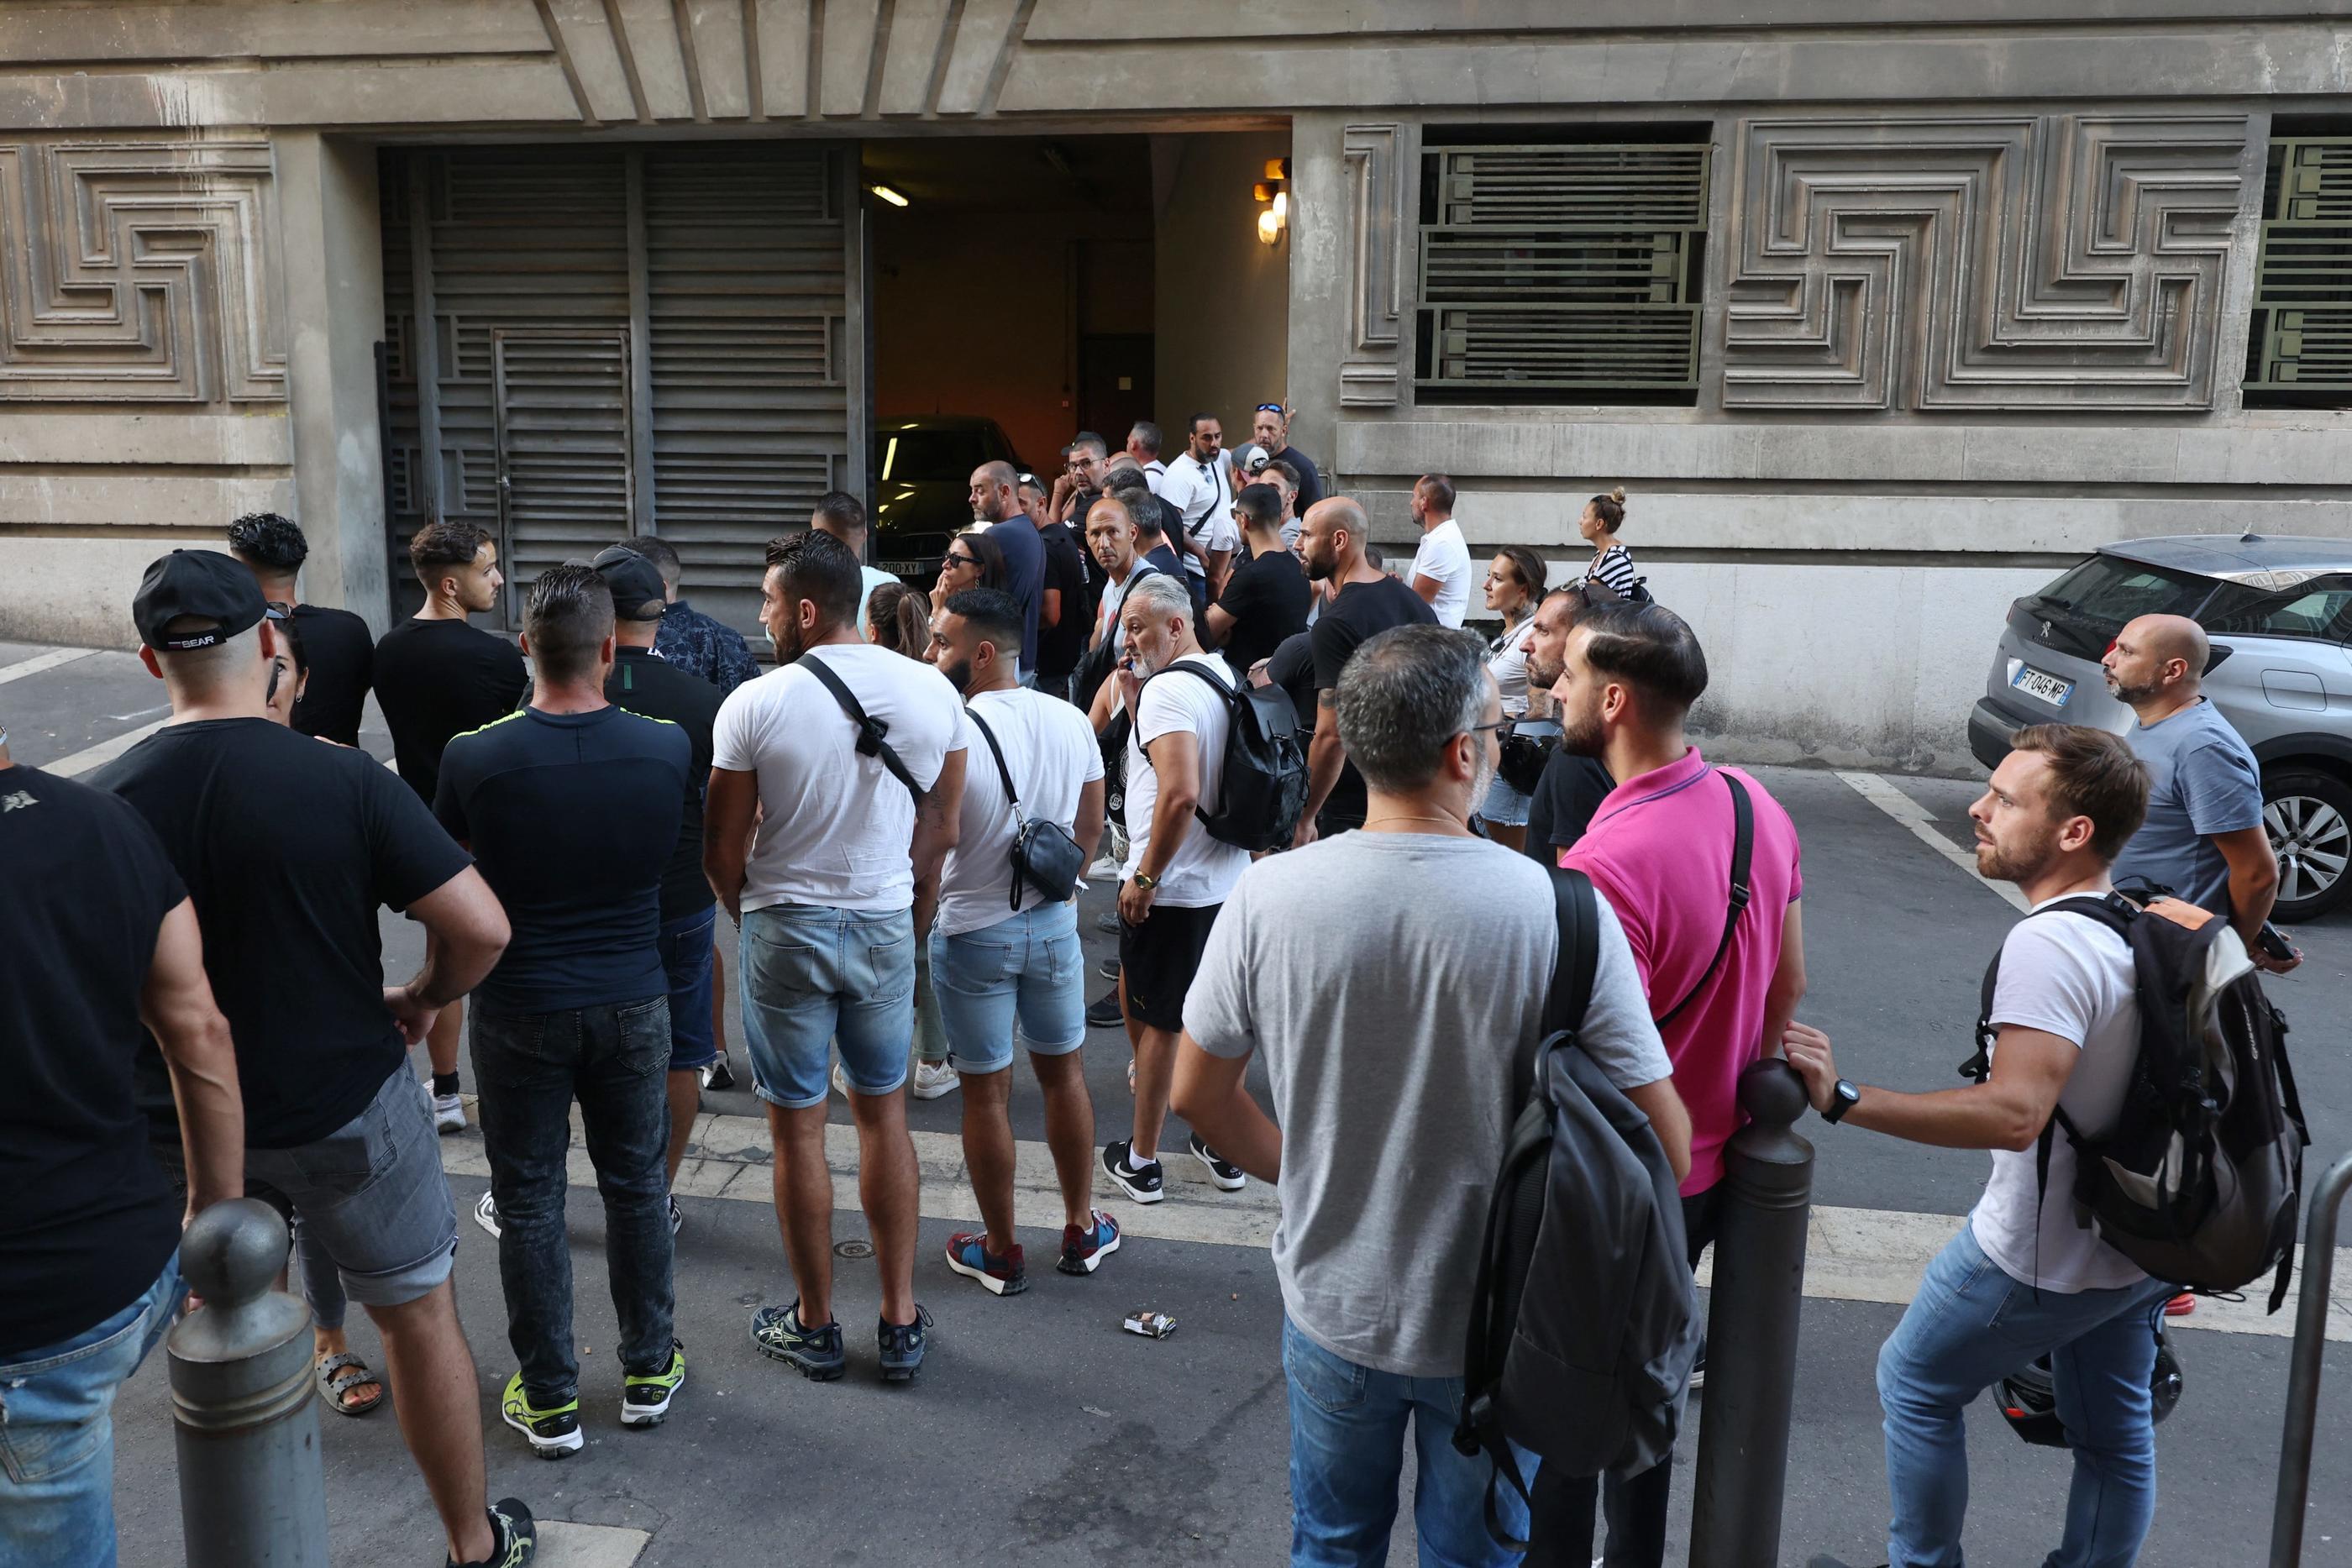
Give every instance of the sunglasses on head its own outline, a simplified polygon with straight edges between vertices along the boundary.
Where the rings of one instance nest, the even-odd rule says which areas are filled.
[[[1256,405],[1255,412],[1272,412],[1281,415],[1286,412],[1282,405],[1270,403]]]

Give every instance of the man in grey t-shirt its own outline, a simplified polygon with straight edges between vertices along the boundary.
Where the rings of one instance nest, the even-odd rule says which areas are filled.
[[[1520,1093],[1512,1065],[1534,1046],[1558,945],[1554,896],[1543,868],[1470,832],[1467,823],[1496,767],[1500,701],[1475,634],[1422,623],[1376,634],[1351,658],[1334,695],[1340,732],[1369,788],[1364,829],[1255,863],[1228,897],[1185,1003],[1173,1103],[1224,1157],[1278,1186],[1282,1208],[1272,1248],[1285,1302],[1296,1538],[1327,1560],[1351,1560],[1387,1538],[1407,1419],[1419,1427],[1416,1513],[1425,1545],[1450,1563],[1507,1564],[1483,1521],[1486,1469],[1435,1437],[1456,1418],[1467,1315],[1488,1196]],[[1687,1168],[1689,1126],[1621,926],[1601,901],[1596,978],[1580,1040],[1605,1072],[1650,1116],[1679,1175]],[[1244,1087],[1248,1058],[1264,1052],[1276,1115],[1271,1120]],[[1498,1499],[1507,1525],[1524,1532],[1526,1511],[1507,1494]],[[1343,1391],[1352,1406],[1344,1422],[1329,1413]]]
[[[2204,630],[2184,616],[2148,615],[2126,623],[2103,661],[2109,691],[2134,709],[2136,720],[2124,737],[2150,776],[2146,820],[2111,868],[2115,881],[2141,876],[2231,921],[2258,967],[2283,973],[2301,959],[2273,960],[2255,941],[2275,901],[2277,863],[2263,825],[2263,805],[2258,764],[2246,742],[2200,691],[2211,650]]]

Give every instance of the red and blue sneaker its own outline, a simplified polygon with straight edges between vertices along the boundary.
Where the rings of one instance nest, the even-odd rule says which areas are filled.
[[[978,1281],[984,1289],[1001,1296],[1022,1293],[1027,1287],[1024,1250],[1018,1243],[1013,1245],[1007,1253],[1001,1255],[987,1252],[985,1232],[951,1234],[946,1245],[946,1261],[952,1271]]]
[[[1092,1273],[1107,1255],[1118,1249],[1121,1239],[1118,1224],[1100,1211],[1089,1209],[1089,1225],[1066,1225],[1061,1252],[1055,1265],[1058,1271],[1081,1277]]]

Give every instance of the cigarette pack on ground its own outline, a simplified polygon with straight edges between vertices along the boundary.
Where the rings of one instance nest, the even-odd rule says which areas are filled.
[[[1164,1339],[1174,1332],[1178,1323],[1171,1315],[1147,1310],[1139,1310],[1125,1317],[1122,1326],[1127,1332],[1157,1339]]]

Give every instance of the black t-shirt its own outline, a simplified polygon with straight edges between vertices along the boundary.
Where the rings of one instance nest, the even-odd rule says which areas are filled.
[[[0,1291],[0,1362],[83,1333],[129,1305],[152,1286],[179,1240],[182,1205],[152,1155],[134,1091],[133,1062],[143,1036],[138,1009],[163,918],[187,896],[153,831],[123,801],[100,790],[20,766],[0,769],[0,1251],[6,1288]]]
[[[1435,612],[1416,592],[1397,579],[1384,575],[1373,580],[1346,583],[1322,611],[1309,631],[1314,662],[1314,686],[1318,695],[1334,689],[1349,659],[1364,642],[1380,632],[1402,625],[1435,622]],[[1322,810],[1329,816],[1344,821],[1361,821],[1367,806],[1363,780],[1351,762],[1345,765]]]
[[[499,964],[474,992],[479,1005],[505,1014],[537,1014],[645,999],[668,991],[657,946],[661,887],[677,841],[693,747],[682,727],[608,706],[584,714],[550,715],[530,707],[452,741],[445,755],[434,811],[449,834],[471,845],[484,875],[508,912],[513,935]]]
[[[1311,632],[1303,631],[1285,639],[1268,659],[1266,673],[1269,684],[1285,691],[1291,698],[1304,736],[1312,732],[1317,707]]]
[[[1299,563],[1286,550],[1276,549],[1253,556],[1234,566],[1217,603],[1235,620],[1222,650],[1236,672],[1244,675],[1257,660],[1270,657],[1286,638],[1304,630],[1312,593]]]
[[[378,907],[404,908],[459,875],[469,862],[406,787],[364,752],[325,745],[261,717],[170,725],[92,778],[131,802],[152,825],[194,901],[204,933],[205,965],[215,998],[234,1033],[249,1147],[285,1149],[326,1136],[355,1117],[407,1059],[404,1039],[384,1005]],[[176,1114],[152,1042],[142,1053],[142,1103],[160,1138],[176,1138]]]
[[[375,647],[375,690],[394,742],[399,776],[428,804],[436,800],[437,775],[443,749],[453,737],[482,727],[515,710],[527,690],[528,675],[520,651],[508,640],[459,621],[412,619],[389,631]]]
[[[1524,850],[1532,858],[1546,865],[1557,865],[1559,851],[1572,847],[1581,839],[1603,801],[1616,786],[1599,758],[1571,754],[1555,746],[1531,796]]]
[[[374,641],[364,620],[350,611],[301,604],[295,607],[293,621],[308,671],[307,684],[291,714],[292,727],[306,735],[322,737],[347,746],[357,746],[365,696],[373,682]]]
[[[715,685],[643,649],[623,646],[616,650],[616,664],[605,685],[606,699],[632,712],[678,725],[686,733],[692,751],[678,840],[661,882],[660,917],[665,925],[709,908],[716,900],[701,864],[704,797],[712,764],[714,720],[724,699]]]
[[[1299,476],[1299,484],[1293,512],[1301,518],[1308,508],[1325,497],[1318,466],[1292,445],[1286,444],[1282,452],[1275,455],[1275,460],[1282,462],[1295,469]]]
[[[1045,588],[1061,593],[1059,620],[1055,627],[1040,627],[1037,674],[1047,680],[1066,677],[1085,653],[1091,629],[1091,605],[1085,554],[1066,525],[1055,523],[1038,529],[1045,554]]]

